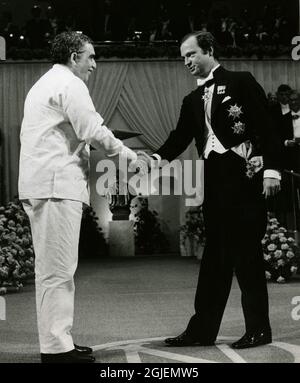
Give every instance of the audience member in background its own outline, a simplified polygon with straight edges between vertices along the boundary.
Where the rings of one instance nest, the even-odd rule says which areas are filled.
[[[6,41],[7,47],[7,49],[12,47],[16,47],[19,45],[20,39],[19,41],[20,32],[19,27],[13,23],[13,20],[12,13],[8,11],[5,11],[1,13],[0,20],[0,35],[4,37]]]
[[[290,91],[289,96],[289,105],[290,111],[282,116],[281,122],[278,127],[280,133],[281,141],[283,148],[283,163],[285,169],[300,173],[300,94],[296,91]],[[283,172],[282,177],[282,189],[274,201],[274,213],[281,223],[290,229],[295,229],[293,219],[294,221],[293,212],[294,208],[293,203],[293,198],[295,199],[296,205],[299,204],[297,192],[298,193],[300,182],[299,178],[294,178],[294,183],[295,187],[293,190],[291,175]]]
[[[284,115],[290,112],[289,100],[290,96],[292,90],[290,86],[286,84],[280,84],[278,88],[276,94],[276,95],[278,102],[277,107],[279,112],[281,112],[281,115]],[[280,115],[279,113],[277,114]]]
[[[48,20],[42,18],[41,15],[42,12],[40,6],[34,5],[31,10],[32,18],[26,23],[25,28],[25,36],[28,44],[30,48],[35,49],[39,49],[44,48],[47,44],[47,35],[51,27]]]

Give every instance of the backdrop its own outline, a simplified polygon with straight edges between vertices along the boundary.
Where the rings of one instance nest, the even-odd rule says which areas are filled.
[[[196,86],[195,80],[185,69],[181,60],[168,61],[163,59],[154,61],[146,60],[102,60],[97,62],[98,69],[92,76],[88,85],[97,110],[103,117],[108,128],[116,113],[122,118],[127,130],[137,131],[143,134],[140,139],[144,148],[154,150],[162,144],[171,130],[175,127],[183,97]],[[1,199],[4,204],[18,194],[17,186],[19,149],[19,133],[22,120],[23,108],[25,97],[29,89],[42,74],[52,66],[49,62],[0,62],[0,90],[1,94],[0,115],[0,126],[2,139],[1,152]],[[221,62],[227,69],[236,70],[247,70],[251,72],[267,92],[275,92],[280,83],[286,83],[296,89],[300,89],[300,64],[288,59],[270,61],[244,60],[227,60]],[[182,157],[186,158],[197,158],[193,144]],[[184,207],[182,203],[178,207],[182,216]]]

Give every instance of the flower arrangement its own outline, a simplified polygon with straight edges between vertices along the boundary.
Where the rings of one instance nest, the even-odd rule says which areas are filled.
[[[206,240],[205,233],[203,213],[202,206],[198,206],[188,210],[185,215],[185,224],[180,227],[180,240],[181,254],[186,255],[190,251],[190,255],[194,255],[201,259],[202,254],[202,250],[198,257],[198,252],[203,249]]]
[[[141,196],[137,196],[131,206],[132,211],[134,218],[134,229],[136,252],[140,254],[167,253],[169,247],[169,243],[166,237],[161,228],[160,223],[158,217],[158,213],[154,210],[150,212],[148,205],[148,199]]]
[[[203,246],[205,243],[205,239],[206,239],[205,235],[204,222],[203,215],[202,206],[197,206],[196,208],[190,209],[186,212],[185,217],[186,219],[185,224],[180,227],[180,233],[182,234],[181,238],[184,242],[186,238],[190,237],[194,238],[197,242]]]
[[[15,202],[11,202],[6,206],[1,206],[0,209],[0,295],[9,292],[14,292],[18,291],[22,288],[25,281],[34,277],[34,254],[30,229],[29,221],[25,212],[24,211],[20,202],[16,200]]]
[[[79,244],[79,259],[88,258],[96,258],[108,256],[108,247],[101,228],[98,224],[98,218],[94,209],[90,206],[84,206],[81,224]]]
[[[300,251],[299,247],[296,243],[294,238],[289,235],[287,229],[281,226],[276,218],[269,216],[268,219],[267,231],[262,241],[264,256],[266,279],[273,280],[279,283],[283,283],[290,279],[297,271],[300,264]]]

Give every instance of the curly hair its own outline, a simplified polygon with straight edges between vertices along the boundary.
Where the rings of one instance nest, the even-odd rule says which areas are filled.
[[[218,60],[220,47],[215,38],[210,32],[196,31],[195,31],[184,36],[181,41],[180,45],[181,45],[189,38],[193,36],[196,37],[198,44],[199,47],[203,50],[204,54],[208,53],[208,52],[212,47],[214,53],[213,55],[216,60],[217,58]]]
[[[57,35],[54,39],[52,43],[51,52],[51,59],[54,64],[67,64],[70,57],[73,52],[79,52],[82,47],[87,43],[92,44],[92,40],[87,36],[81,33],[73,31],[63,32]]]

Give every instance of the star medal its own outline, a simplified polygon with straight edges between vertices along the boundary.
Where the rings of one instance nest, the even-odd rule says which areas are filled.
[[[232,128],[235,134],[240,134],[244,133],[245,129],[245,124],[239,121],[240,122],[236,122]]]
[[[239,118],[242,113],[243,115],[242,109],[241,111],[242,107],[237,106],[237,104],[234,105],[231,105],[229,109],[228,108],[229,116],[229,117],[233,117],[233,119]]]
[[[202,99],[205,101],[203,102],[207,102],[210,98],[211,93],[209,89],[210,88],[205,87],[203,97],[202,95]]]

